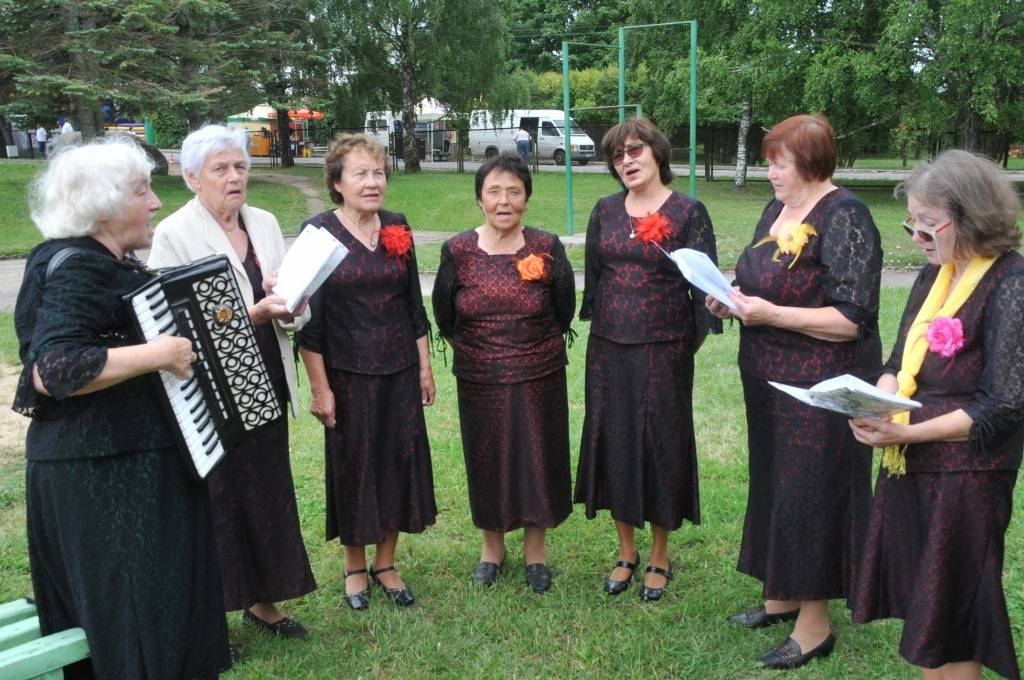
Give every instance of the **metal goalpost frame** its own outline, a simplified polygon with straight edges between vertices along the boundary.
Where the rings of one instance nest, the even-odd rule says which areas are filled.
[[[568,236],[574,235],[573,201],[573,181],[571,165],[571,111],[576,110],[584,110],[610,108],[618,108],[619,123],[624,122],[626,108],[635,108],[638,117],[643,115],[641,104],[625,104],[625,30],[630,29],[642,29],[681,25],[690,26],[690,92],[689,151],[689,182],[688,193],[690,197],[696,197],[697,190],[696,179],[696,107],[697,85],[697,24],[696,20],[622,26],[618,28],[618,105],[611,106],[570,108],[569,61],[569,46],[573,44],[598,47],[612,47],[612,45],[577,42],[562,40],[563,111],[564,115],[563,133],[565,150],[566,195],[566,222]]]

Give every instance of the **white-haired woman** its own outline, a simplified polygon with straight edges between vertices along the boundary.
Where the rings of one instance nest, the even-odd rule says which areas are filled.
[[[257,341],[282,404],[290,398],[295,413],[297,396],[295,366],[286,329],[299,328],[308,318],[308,312],[293,318],[280,297],[268,293],[287,249],[277,221],[273,214],[245,204],[250,162],[244,132],[210,124],[190,134],[183,142],[180,160],[185,183],[197,196],[158,225],[148,263],[152,267],[181,265],[212,254],[225,254],[230,260],[256,331]],[[306,628],[281,612],[275,603],[305,595],[316,588],[300,529],[289,457],[287,419],[280,423],[249,438],[229,453],[208,479],[227,612],[242,609],[244,620],[273,635],[290,638],[305,637]]]
[[[184,377],[195,357],[187,339],[162,336],[151,344],[135,344],[122,297],[151,278],[129,255],[150,244],[149,218],[162,206],[150,187],[151,162],[133,142],[120,141],[65,148],[35,181],[33,218],[46,240],[30,253],[14,315],[23,369],[13,405],[17,411],[32,418],[26,441],[27,528],[33,589],[44,635],[77,626],[85,629],[91,657],[65,670],[68,677],[132,678],[214,678],[231,664],[219,577],[206,493],[190,481],[149,374],[161,369]]]

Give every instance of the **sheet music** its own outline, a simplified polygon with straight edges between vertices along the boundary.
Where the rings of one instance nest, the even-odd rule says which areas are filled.
[[[673,260],[685,278],[693,285],[735,311],[737,307],[729,297],[732,288],[723,274],[706,254],[697,250],[685,248],[681,248],[665,254]]]
[[[348,249],[324,228],[307,227],[301,232],[288,251],[278,272],[277,284],[274,288],[274,293],[286,299],[289,311],[293,312],[318,289],[348,253]]]
[[[882,418],[901,412],[920,408],[922,403],[890,394],[851,375],[845,374],[834,378],[820,382],[808,389],[803,389],[780,383],[769,381],[770,385],[809,405],[830,410],[854,417],[865,417]]]

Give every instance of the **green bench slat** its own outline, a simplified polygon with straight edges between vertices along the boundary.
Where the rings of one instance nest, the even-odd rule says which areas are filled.
[[[6,650],[24,643],[41,637],[38,618],[34,616],[23,620],[0,627],[0,651]]]
[[[0,653],[0,676],[6,680],[25,680],[49,674],[69,664],[88,657],[89,651],[84,632],[81,628],[73,628],[27,642]]]
[[[36,606],[25,599],[20,599],[0,605],[0,627],[31,617],[36,616]]]

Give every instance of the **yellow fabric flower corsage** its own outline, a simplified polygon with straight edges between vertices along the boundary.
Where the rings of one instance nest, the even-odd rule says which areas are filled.
[[[792,269],[811,237],[818,233],[812,225],[805,223],[800,224],[790,223],[783,226],[777,236],[766,236],[755,244],[755,248],[770,242],[776,243],[777,248],[771,260],[778,262],[782,254],[794,256],[787,268]]]

